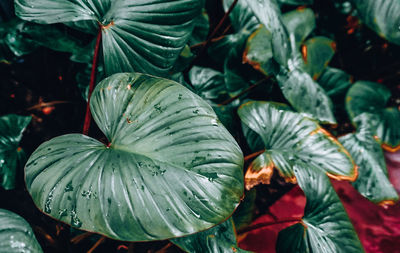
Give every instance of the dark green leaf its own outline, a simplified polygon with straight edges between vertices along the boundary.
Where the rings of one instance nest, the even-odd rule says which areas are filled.
[[[30,53],[37,49],[39,45],[37,43],[30,39],[25,37],[23,33],[23,29],[25,25],[24,21],[17,19],[15,19],[7,23],[7,33],[5,36],[5,42],[11,51],[14,55],[19,57]]]
[[[359,168],[359,175],[357,180],[353,184],[356,189],[364,196],[374,203],[386,204],[390,202],[397,201],[399,197],[394,188],[389,181],[383,152],[378,142],[373,137],[376,131],[376,126],[379,124],[373,116],[367,113],[362,113],[353,120],[357,122],[358,128],[356,133],[352,133],[339,138],[339,140],[352,156]]]
[[[24,162],[25,156],[24,152],[19,146],[22,136],[23,132],[31,120],[31,116],[20,116],[13,114],[0,117],[0,186],[7,190],[15,188],[16,179],[16,175],[18,167]]]
[[[284,96],[297,111],[302,113],[321,122],[336,123],[332,109],[332,102],[325,92],[310,76],[310,75],[299,69],[295,69],[291,71],[282,71],[277,77],[278,83]]]
[[[264,142],[265,152],[258,156],[250,165],[245,177],[247,190],[260,183],[264,183],[268,184],[273,173],[273,169],[276,168],[281,176],[287,181],[292,182],[296,181],[295,175],[293,171],[294,167],[303,170],[307,170],[310,165],[333,178],[354,181],[357,176],[356,166],[350,156],[340,143],[314,121],[299,114],[282,109],[273,104],[265,102],[257,102],[253,101],[245,104],[240,107],[238,113],[243,123],[252,130],[257,133]]]
[[[82,229],[99,233],[118,240],[143,241],[164,239],[191,234],[211,227],[229,217],[238,204],[243,192],[243,158],[241,150],[233,138],[218,120],[212,109],[205,101],[179,84],[165,79],[134,73],[124,73],[111,76],[98,84],[90,100],[91,110],[94,119],[111,144],[106,145],[92,138],[79,134],[71,134],[58,137],[42,144],[31,156],[26,166],[26,185],[36,205],[42,210],[57,219]]]
[[[372,29],[380,36],[395,44],[400,45],[400,31],[399,27],[400,23],[400,1],[396,0],[352,0],[355,6],[362,21],[368,26]]]
[[[316,24],[314,12],[308,8],[303,9],[297,9],[286,13],[282,16],[282,20],[288,32],[291,39],[292,43],[295,42],[296,46],[293,50],[299,50],[301,44],[315,28]]]
[[[288,67],[288,61],[290,60],[292,53],[290,45],[290,41],[288,33],[284,25],[282,20],[282,16],[278,5],[276,0],[246,0],[248,4],[252,10],[254,14],[272,35],[272,40],[271,42],[273,54],[274,59],[281,65],[284,67]]]
[[[238,247],[234,225],[231,218],[217,226],[207,230],[190,236],[172,239],[171,242],[172,242],[187,252],[196,253],[212,252],[215,253],[242,253],[249,252],[243,250]]]
[[[14,213],[4,209],[0,209],[0,251],[6,253],[41,253],[43,252],[39,244],[36,239],[32,230],[30,226],[23,218],[18,215]]]
[[[313,4],[313,0],[279,0],[277,1],[281,4],[296,5],[309,5]]]
[[[239,230],[251,224],[253,220],[253,216],[254,210],[256,206],[255,205],[256,196],[257,194],[256,189],[251,189],[250,191],[246,192],[244,199],[242,201],[239,206],[234,213],[232,217],[236,228]]]
[[[335,192],[327,176],[320,172],[312,165],[303,164],[300,169],[296,164],[294,171],[299,185],[306,195],[307,201],[303,218],[301,222],[296,224],[281,231],[278,236],[277,242],[276,251],[280,253],[304,253],[313,252],[336,253],[347,253],[364,252],[364,251],[355,231],[339,198]],[[307,170],[302,168],[307,166]]]
[[[16,15],[25,20],[44,24],[65,23],[90,33],[97,33],[101,28],[104,60],[107,75],[120,72],[128,72],[137,71],[161,75],[167,75],[189,38],[193,28],[193,21],[201,11],[203,4],[203,0],[179,0],[175,1],[165,0],[143,0],[139,1],[107,0],[90,0],[83,2],[79,0],[15,0]]]
[[[309,39],[305,43],[301,49],[303,58],[305,65],[304,70],[315,80],[317,80],[327,66],[334,55],[336,49],[336,45],[334,41],[325,37],[320,36]]]
[[[206,40],[209,32],[209,19],[208,14],[207,14],[205,9],[204,8],[202,12],[194,21],[195,25],[192,33],[188,42],[188,43],[191,47],[192,45],[200,43]]]
[[[341,103],[344,103],[344,96],[350,86],[351,86],[352,82],[352,78],[350,75],[343,71],[339,69],[328,67],[327,67],[319,78],[318,82],[321,86],[332,99],[337,98],[336,100],[337,102],[340,97],[342,99]]]
[[[349,115],[353,122],[355,117],[365,112],[377,115],[379,123],[376,133],[379,138],[383,143],[383,147],[388,150],[394,152],[400,149],[400,112],[398,108],[394,107],[387,107],[387,104],[391,96],[390,90],[383,85],[377,83],[365,81],[358,81],[348,91],[346,98],[346,108]]]
[[[236,5],[230,14],[230,18],[232,26],[236,33],[247,34],[247,36],[251,34],[254,30],[258,28],[258,26],[260,23],[256,17],[254,15],[250,7],[246,1],[247,0],[238,0],[237,4]],[[224,1],[223,2],[223,6],[226,13],[232,4],[233,4],[234,0],[226,0]]]
[[[217,103],[221,102],[228,98],[229,98],[225,84],[224,76],[222,73],[212,69],[195,66],[189,71],[189,78],[192,84],[196,90],[196,93],[203,98]]]

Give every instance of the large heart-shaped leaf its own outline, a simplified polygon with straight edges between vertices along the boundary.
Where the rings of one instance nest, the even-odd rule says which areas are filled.
[[[341,253],[364,252],[363,248],[340,200],[333,188],[327,176],[321,173],[313,165],[307,164],[303,164],[308,168],[304,170],[296,165],[294,170],[299,185],[305,193],[307,200],[304,215],[301,222],[282,230],[279,234],[276,247],[276,252],[295,253],[317,252],[332,253]]]
[[[16,15],[25,20],[44,24],[65,23],[89,33],[97,33],[101,28],[104,60],[107,76],[115,73],[137,71],[161,75],[167,75],[190,36],[193,28],[193,20],[201,11],[203,4],[203,0],[142,0],[136,1],[114,0],[90,0],[86,1],[76,0],[15,0]]]
[[[397,0],[352,0],[363,22],[372,29],[380,36],[395,44],[400,45],[400,15],[399,17],[400,9],[400,2]]]
[[[281,176],[287,181],[292,182],[296,181],[294,171],[294,167],[303,170],[307,170],[310,165],[333,178],[354,181],[357,176],[357,172],[355,164],[350,156],[340,143],[314,121],[299,114],[278,108],[273,104],[265,102],[258,102],[252,101],[241,106],[238,111],[242,123],[258,134],[263,141],[265,146],[265,152],[260,155],[252,162],[245,175],[246,187],[248,189],[260,183],[264,183],[268,184],[273,173],[273,169],[276,168]]]
[[[384,205],[392,203],[398,199],[398,195],[389,180],[383,153],[379,143],[373,138],[376,130],[376,126],[379,124],[373,116],[367,113],[362,113],[353,120],[357,122],[358,128],[356,133],[352,133],[339,138],[339,140],[350,153],[354,159],[359,168],[359,177],[353,184],[356,189],[364,196],[373,202]]]
[[[291,71],[282,71],[277,77],[278,83],[285,97],[296,110],[310,117],[318,120],[322,122],[332,123],[336,123],[336,121],[332,111],[333,107],[331,100],[323,89],[313,80],[309,74],[300,69],[294,69]]]
[[[0,117],[0,186],[7,190],[15,188],[17,168],[25,162],[25,154],[21,147],[19,147],[23,132],[31,120],[31,116],[20,116],[13,114]]]
[[[215,253],[240,253],[249,252],[239,248],[237,244],[235,228],[234,227],[233,221],[231,218],[223,223],[208,230],[185,237],[177,238],[170,240],[175,244],[187,252],[196,253],[212,252]]]
[[[57,219],[82,229],[97,232],[118,240],[144,241],[182,236],[206,229],[226,219],[233,211],[238,204],[243,193],[242,156],[241,150],[233,138],[218,120],[212,109],[205,101],[179,84],[168,80],[135,73],[130,74],[124,73],[114,75],[102,81],[95,89],[90,101],[91,109],[94,119],[110,143],[106,145],[92,138],[79,134],[71,134],[58,137],[42,144],[32,155],[26,165],[26,185],[36,205],[42,210]]]
[[[0,209],[0,251],[6,253],[19,253],[23,252],[32,253],[39,253],[43,252],[39,244],[36,239],[32,230],[30,226],[23,218],[16,214],[10,211],[4,209]]]
[[[394,152],[400,149],[400,112],[398,108],[394,107],[387,107],[391,94],[390,90],[381,84],[367,81],[358,81],[348,91],[346,98],[346,108],[352,121],[357,116],[365,112],[375,114],[378,118],[379,123],[376,134],[383,143],[383,148],[389,151]]]

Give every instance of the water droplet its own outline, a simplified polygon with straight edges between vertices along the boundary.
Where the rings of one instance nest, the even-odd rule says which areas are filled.
[[[216,119],[211,119],[211,124],[214,126],[218,126],[218,123]]]
[[[74,210],[72,210],[70,214],[71,218],[71,222],[70,222],[72,226],[78,227],[78,228],[82,226],[82,223],[78,217],[76,211]]]
[[[67,209],[60,209],[58,213],[60,218],[67,215]]]
[[[72,189],[74,189],[72,185],[72,181],[70,182],[66,185],[66,186],[64,190],[64,192],[69,192],[74,190]]]
[[[55,185],[49,193],[47,199],[46,197],[45,205],[45,209],[44,211],[49,214],[51,213],[51,203],[53,199],[53,195],[56,188],[56,187]]]

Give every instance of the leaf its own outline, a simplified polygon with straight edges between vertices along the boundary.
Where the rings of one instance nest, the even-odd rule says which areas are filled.
[[[256,189],[252,188],[250,191],[246,192],[245,196],[241,203],[232,216],[235,226],[239,231],[249,225],[250,225],[253,220],[253,214],[254,210],[256,207],[255,203],[256,197],[256,193],[257,195]]]
[[[334,101],[338,101],[344,97],[348,89],[351,85],[354,79],[350,75],[343,71],[335,68],[327,67],[319,78],[318,82],[323,89],[325,90],[327,95],[331,97]],[[339,101],[342,103],[345,101]]]
[[[398,108],[394,107],[387,107],[391,94],[390,90],[381,84],[367,81],[358,81],[348,90],[346,97],[346,108],[352,122],[355,123],[354,118],[364,112],[368,112],[377,116],[379,122],[376,133],[378,137],[383,143],[383,148],[388,151],[395,152],[400,149],[400,112]]]
[[[352,156],[359,168],[359,177],[352,185],[365,197],[375,203],[383,205],[397,201],[399,197],[389,180],[383,152],[378,142],[373,138],[378,122],[369,113],[362,113],[353,120],[358,123],[356,124],[359,126],[356,133],[352,133],[339,138],[339,140]]]
[[[276,63],[273,59],[273,54],[271,40],[271,33],[263,26],[252,33],[249,37],[247,41],[245,49],[243,55],[243,62],[252,65],[254,69],[258,70],[265,75],[268,76],[277,72],[277,68]]]
[[[318,36],[312,38],[308,40],[302,45],[301,50],[304,62],[305,62],[305,71],[311,75],[315,81],[317,80],[324,70],[328,65],[335,53],[336,47],[336,43],[332,40],[328,38],[322,36]]]
[[[26,182],[27,188],[37,206],[52,217],[78,228],[102,234],[115,239],[127,241],[141,241],[158,240],[187,235],[210,228],[229,217],[237,206],[243,193],[243,177],[242,173],[243,159],[242,152],[233,138],[218,120],[210,106],[200,98],[178,83],[164,79],[136,73],[121,73],[107,78],[97,85],[90,100],[91,111],[97,124],[109,141],[108,146],[92,138],[79,134],[71,134],[60,136],[42,144],[32,155],[26,165]]]
[[[6,27],[7,32],[4,38],[6,44],[13,54],[18,57],[31,53],[38,48],[38,44],[34,42],[34,41],[30,39],[25,37],[22,31],[24,26],[25,22],[16,18],[11,21],[7,23],[7,29]]]
[[[206,68],[195,66],[189,71],[189,78],[196,91],[197,94],[206,100],[212,101],[216,103],[221,102],[228,98],[229,98],[226,88],[225,84],[224,75],[220,72],[210,68]]]
[[[295,69],[289,72],[287,71],[282,71],[277,77],[278,83],[284,96],[297,111],[302,113],[308,117],[313,118],[321,122],[332,123],[336,123],[332,110],[333,108],[332,102],[323,89],[306,73],[300,69]]]
[[[25,129],[31,120],[31,116],[19,116],[14,114],[11,114],[0,117],[0,184],[4,189],[9,190],[15,188],[16,180],[16,176],[18,167],[22,165],[25,160],[25,154],[23,150],[19,146],[23,133]]]
[[[288,33],[284,25],[282,20],[282,16],[278,5],[276,0],[246,0],[248,4],[252,10],[254,14],[272,35],[272,40],[271,42],[274,59],[281,65],[284,67],[288,67],[288,61],[290,60],[292,52],[291,53],[290,41]]]
[[[39,253],[43,252],[39,244],[36,239],[32,230],[30,226],[23,218],[16,214],[10,211],[4,209],[0,209],[0,248],[1,252],[14,253],[28,252],[31,253]]]
[[[400,32],[399,28],[400,20],[400,16],[397,14],[400,13],[400,2],[396,0],[353,0],[351,1],[356,8],[361,19],[365,24],[373,30],[380,36],[395,44],[400,45]]]
[[[309,5],[313,4],[313,0],[279,0],[277,1],[281,4],[296,5]]]
[[[210,252],[217,253],[232,253],[249,252],[239,248],[237,244],[236,234],[233,222],[231,218],[217,226],[207,230],[190,236],[172,239],[171,242],[172,242],[187,252],[196,253]]]
[[[316,25],[315,16],[314,12],[308,8],[303,8],[301,9],[297,9],[283,14],[282,19],[283,23],[285,26],[291,39],[292,43],[295,42],[296,46],[293,50],[299,50],[301,44],[310,34],[314,30]]]
[[[116,73],[137,71],[159,75],[167,75],[190,37],[193,27],[193,21],[201,11],[203,4],[203,0],[179,0],[175,1],[167,0],[150,0],[130,1],[116,0],[112,1],[98,0],[91,0],[83,2],[79,0],[15,0],[16,15],[25,20],[44,24],[63,23],[90,33],[97,33],[101,28],[103,53],[107,76]]]
[[[294,168],[301,170],[307,170],[311,165],[332,178],[340,180],[347,180],[354,181],[357,176],[357,172],[355,164],[350,156],[340,143],[314,121],[299,114],[278,108],[273,104],[265,102],[257,102],[253,101],[242,105],[239,109],[238,113],[242,123],[258,134],[264,143],[265,147],[265,152],[258,156],[250,165],[245,176],[245,182],[247,190],[260,183],[269,184],[275,167],[281,176],[288,182],[296,182]]]
[[[364,252],[363,248],[340,200],[333,188],[328,178],[312,165],[303,164],[309,168],[305,169],[299,168],[297,164],[294,170],[299,185],[305,193],[307,200],[303,219],[298,223],[283,230],[279,233],[276,248],[276,252],[294,252],[298,253],[303,252],[327,252],[335,253]]]
[[[209,32],[209,18],[207,13],[205,9],[203,9],[201,15],[197,16],[194,21],[194,28],[189,40],[188,43],[191,46],[202,42],[206,40]]]

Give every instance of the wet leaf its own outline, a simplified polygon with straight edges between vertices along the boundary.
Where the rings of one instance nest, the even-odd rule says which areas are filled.
[[[352,156],[359,169],[359,176],[353,185],[362,195],[371,201],[378,204],[388,204],[398,200],[398,195],[389,180],[383,152],[379,144],[373,137],[376,130],[376,126],[379,124],[373,116],[367,113],[362,113],[353,120],[357,122],[358,128],[356,133],[352,133],[339,138],[339,140]]]
[[[21,147],[19,147],[23,132],[31,120],[31,116],[19,116],[14,114],[11,114],[0,117],[0,184],[5,190],[15,189],[17,169],[22,167],[25,160],[25,154]]]
[[[39,244],[36,239],[34,234],[30,226],[23,218],[16,214],[10,211],[4,209],[0,209],[0,248],[1,252],[14,253],[28,252],[31,253],[41,253],[43,252]]]
[[[100,82],[95,89],[90,101],[91,109],[94,119],[110,143],[106,145],[92,138],[79,134],[70,134],[61,136],[44,143],[32,154],[25,167],[27,188],[37,206],[47,214],[74,227],[103,234],[114,239],[130,241],[144,241],[164,239],[187,235],[210,228],[229,217],[238,204],[243,192],[243,157],[240,149],[233,138],[218,120],[211,107],[203,100],[178,83],[164,79],[136,73],[125,73],[114,75]]]
[[[278,83],[285,97],[296,110],[311,118],[327,123],[337,123],[333,114],[333,106],[330,99],[320,85],[313,80],[310,75],[299,69],[295,69],[291,71],[282,71],[277,77]]]
[[[212,252],[215,253],[234,253],[249,252],[239,248],[237,244],[235,228],[231,218],[226,221],[208,230],[185,237],[177,238],[170,240],[175,244],[187,252],[196,253]]]
[[[387,104],[391,96],[391,91],[382,84],[366,81],[357,81],[349,90],[346,96],[346,110],[354,124],[354,118],[364,112],[368,112],[377,116],[379,123],[377,129],[376,134],[383,143],[383,149],[394,152],[400,149],[400,112],[398,108],[394,107],[388,107]]]
[[[301,44],[310,34],[314,30],[316,25],[315,16],[314,12],[308,8],[303,8],[301,9],[297,9],[286,13],[282,15],[282,20],[288,32],[291,39],[292,43],[295,42],[296,46],[293,50],[299,50]]]
[[[341,180],[347,180],[354,181],[357,176],[357,172],[355,164],[350,156],[340,143],[314,121],[299,114],[281,109],[273,104],[265,102],[258,102],[252,101],[241,106],[238,111],[242,123],[258,134],[264,143],[265,152],[258,156],[250,165],[246,173],[245,178],[246,188],[249,189],[260,183],[270,184],[269,183],[275,168],[279,173],[287,182],[296,182],[294,168],[301,170],[306,170],[311,166],[333,178]]]
[[[102,43],[106,74],[110,75],[114,73],[137,71],[166,76],[190,37],[194,25],[193,20],[200,14],[203,4],[203,0],[182,0],[174,1],[166,0],[158,1],[154,0],[130,1],[117,0],[113,1],[91,0],[83,2],[79,0],[16,0],[15,5],[16,15],[25,20],[43,24],[64,23],[85,32],[96,34],[101,28],[102,36]]]
[[[296,164],[294,171],[299,185],[305,193],[307,200],[303,218],[300,223],[297,223],[281,231],[278,237],[276,249],[277,252],[294,252],[298,253],[305,252],[323,252],[336,253],[341,252],[345,253],[352,252],[364,252],[363,248],[340,200],[333,188],[327,176],[320,172],[313,166],[307,166],[306,170],[298,168]]]
[[[396,0],[350,0],[356,8],[361,19],[365,24],[373,30],[380,36],[395,44],[400,45],[400,31],[399,27],[400,23],[400,16],[397,14],[400,13],[400,2]]]

